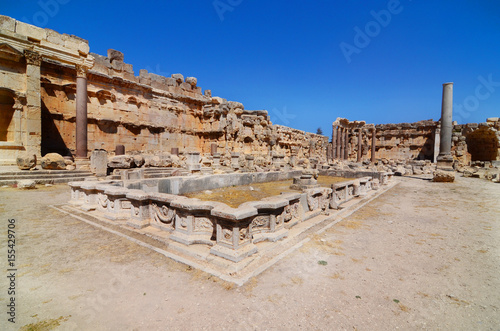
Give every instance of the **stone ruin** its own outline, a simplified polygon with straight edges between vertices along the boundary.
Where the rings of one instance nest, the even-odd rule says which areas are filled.
[[[185,77],[179,73],[167,78],[141,69],[139,76],[135,76],[132,65],[124,62],[124,54],[115,50],[109,50],[107,56],[91,53],[88,42],[79,38],[26,24],[5,16],[0,16],[0,59],[2,63],[0,95],[2,99],[2,114],[9,117],[0,126],[0,163],[5,164],[15,164],[17,156],[24,154],[34,155],[39,159],[47,153],[57,153],[63,156],[86,159],[93,150],[106,150],[112,154],[118,144],[125,145],[127,152],[154,155],[160,153],[169,153],[176,148],[181,155],[195,150],[203,155],[220,154],[220,161],[223,165],[231,162],[232,153],[249,154],[255,157],[255,164],[270,162],[274,153],[277,157],[316,158],[324,161],[328,137],[272,124],[266,110],[251,111],[244,108],[243,104],[212,95],[210,90],[202,91],[195,77]]]
[[[443,107],[440,121],[427,120],[414,123],[382,124],[376,125],[337,117],[332,126],[332,138],[273,124],[266,110],[246,110],[243,104],[212,95],[211,90],[202,90],[196,78],[176,74],[166,77],[143,70],[135,77],[132,65],[124,62],[124,53],[110,49],[107,56],[91,53],[87,40],[37,27],[0,15],[0,165],[18,165],[21,170],[35,169],[40,164],[43,169],[62,170],[88,169],[96,176],[84,181],[71,182],[71,200],[65,211],[90,218],[110,220],[119,226],[154,238],[180,253],[232,272],[242,271],[276,245],[261,245],[299,237],[312,227],[337,217],[342,211],[391,187],[391,176],[434,174],[435,181],[450,181],[450,172],[436,172],[437,168],[462,172],[466,176],[500,181],[500,120],[491,117],[485,123],[459,125],[451,121],[452,83],[443,84]],[[291,188],[296,191],[244,203],[234,209],[222,202],[206,201],[182,196],[188,192],[292,179]],[[346,178],[341,182],[326,187],[318,184],[317,175]]]

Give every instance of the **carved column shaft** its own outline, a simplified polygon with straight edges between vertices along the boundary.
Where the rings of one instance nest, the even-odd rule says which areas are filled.
[[[372,132],[371,155],[371,162],[373,163],[375,162],[376,146],[376,128],[373,128]]]
[[[451,154],[452,132],[453,91],[453,83],[444,83],[443,86],[442,104],[441,117],[440,147],[440,151],[437,159],[438,165],[437,163],[438,168],[445,169],[451,169],[453,162],[453,158]]]
[[[87,158],[88,139],[87,132],[87,87],[86,68],[82,66],[76,65],[77,76],[76,81],[77,82],[76,95],[76,158]]]
[[[337,134],[337,128],[338,127],[334,126],[332,128],[332,147],[331,158],[334,159],[335,159],[337,155],[336,156]]]
[[[344,157],[345,160],[348,160],[349,154],[349,147],[348,149],[349,143],[349,130],[347,129],[345,129],[344,136],[345,134],[345,138]]]
[[[339,159],[343,160],[344,159],[345,151],[345,130],[344,128],[340,128],[340,132],[341,140],[340,145],[341,143],[340,150],[340,154]]]
[[[358,143],[357,158],[357,162],[361,162],[362,154],[362,130],[360,127],[358,134]]]
[[[337,135],[336,153],[336,158],[339,159],[341,159],[341,129],[338,125],[336,129]]]
[[[26,106],[27,106],[25,130],[26,130],[25,141],[25,148],[28,153],[37,155],[37,157],[41,157],[41,96],[40,91],[41,87],[40,78],[40,69],[42,61],[42,57],[39,53],[25,49],[24,53],[26,62]]]

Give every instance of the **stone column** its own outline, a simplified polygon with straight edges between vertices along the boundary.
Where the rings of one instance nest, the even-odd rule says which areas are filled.
[[[42,57],[39,53],[25,49],[24,53],[26,61],[26,75],[27,79],[26,84],[26,101],[27,111],[26,115],[25,146],[26,150],[29,155],[36,155],[39,160],[41,157],[41,97],[40,92],[41,88],[40,77],[40,70],[42,59]]]
[[[434,136],[434,146],[433,163],[436,163],[439,153],[440,144],[440,140],[441,128],[439,123],[438,123],[435,129]]]
[[[337,142],[337,128],[336,126],[332,126],[332,159],[335,159],[337,156],[336,150]]]
[[[336,131],[336,135],[337,139],[336,144],[336,159],[341,159],[341,128],[338,126],[337,125]]]
[[[444,83],[443,88],[441,118],[440,148],[439,155],[437,159],[437,164],[438,168],[445,169],[452,169],[453,159],[451,153],[452,131],[452,123],[453,101],[453,83]]]
[[[345,130],[344,128],[340,128],[340,152],[339,159],[343,160],[344,159],[345,151]]]
[[[357,157],[357,161],[358,163],[361,162],[362,154],[362,128],[360,128],[358,134],[358,144]]]
[[[87,148],[88,144],[87,135],[87,81],[86,74],[87,68],[80,65],[76,65],[76,70],[77,76],[76,80],[77,84],[76,91],[76,158],[87,159]]]
[[[376,159],[375,160],[376,148],[376,128],[374,127],[372,131],[372,135],[371,152],[371,162],[374,163]]]
[[[349,130],[347,129],[346,128],[344,134],[345,136],[345,140],[344,138],[345,143],[344,152],[344,159],[347,160],[348,160],[349,154],[349,147],[348,149],[349,143]]]

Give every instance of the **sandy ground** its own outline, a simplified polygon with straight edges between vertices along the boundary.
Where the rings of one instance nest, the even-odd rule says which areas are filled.
[[[27,328],[30,324],[36,330],[187,330],[191,329],[224,330],[386,330],[390,329],[467,330],[500,330],[500,185],[478,179],[460,178],[453,184],[436,183],[416,178],[398,178],[400,184],[327,231],[312,236],[312,240],[242,287],[236,287],[172,261],[162,255],[51,209],[48,205],[65,203],[69,197],[69,188],[61,185],[29,191],[13,189],[0,189],[1,264],[4,271],[7,267],[7,225],[9,217],[16,219],[16,325],[7,321],[7,276],[0,277],[0,330]]]

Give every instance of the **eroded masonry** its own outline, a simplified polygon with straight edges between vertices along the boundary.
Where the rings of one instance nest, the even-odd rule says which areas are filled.
[[[335,221],[393,186],[392,176],[434,174],[434,181],[453,181],[456,169],[466,175],[500,181],[500,120],[491,117],[484,123],[459,125],[452,122],[452,83],[443,84],[443,101],[440,121],[376,125],[340,118],[332,122],[332,138],[272,124],[266,110],[246,110],[241,103],[213,96],[210,90],[202,90],[196,78],[177,74],[165,77],[142,70],[135,76],[132,65],[124,62],[124,54],[111,48],[106,56],[91,53],[88,41],[34,26],[0,15],[0,165],[17,165],[22,170],[38,169],[39,176],[59,176],[58,181],[67,182],[72,178],[70,203],[58,209],[86,221],[117,226],[124,231],[156,239],[162,246],[156,250],[181,261],[220,276],[255,272],[320,227]],[[23,171],[9,176],[0,174],[0,183],[31,187],[48,179],[36,179],[29,185],[16,180],[26,173],[36,177],[36,171]]]

